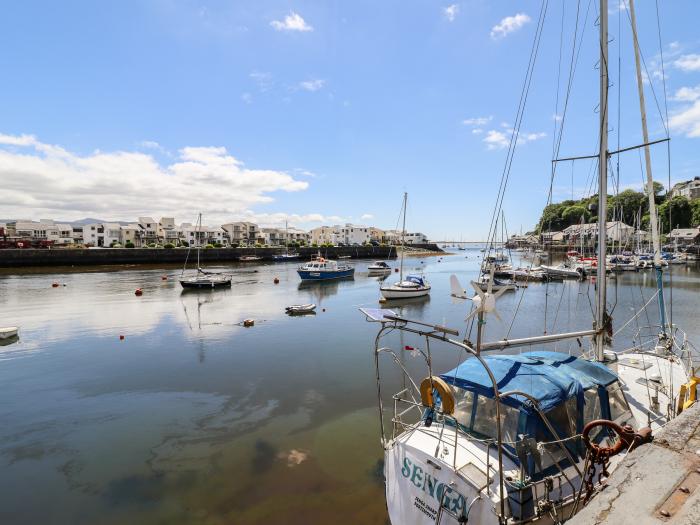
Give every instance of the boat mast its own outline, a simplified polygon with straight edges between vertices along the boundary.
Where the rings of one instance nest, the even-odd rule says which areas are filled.
[[[653,257],[658,289],[658,304],[660,315],[660,321],[662,333],[666,333],[666,323],[662,276],[661,253],[657,211],[655,201],[649,141],[644,93],[640,59],[640,54],[636,22],[634,0],[629,0],[629,5],[635,57],[637,83],[643,136],[646,168],[646,182],[650,216],[650,225],[653,248]]]
[[[600,125],[598,199],[598,247],[597,268],[596,331],[596,360],[602,362],[604,357],[604,345],[606,329],[606,265],[607,203],[608,114],[608,0],[600,0],[599,18],[600,38],[600,101],[599,105]]]
[[[200,264],[200,258],[201,236],[201,231],[202,215],[203,214],[199,213],[198,218],[198,223],[197,227],[198,231],[196,232],[197,250],[197,272],[201,271]]]
[[[403,268],[405,248],[405,227],[406,221],[407,199],[407,192],[404,193],[403,212],[402,237],[401,241],[402,245],[402,251],[400,265],[400,277],[399,282],[403,282]]]

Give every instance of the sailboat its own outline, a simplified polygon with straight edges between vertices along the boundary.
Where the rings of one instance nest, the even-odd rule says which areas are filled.
[[[195,231],[196,235],[196,243],[197,261],[196,274],[190,277],[185,277],[185,273],[187,269],[187,264],[192,246],[188,247],[188,251],[181,275],[180,282],[181,286],[186,289],[210,289],[231,287],[231,277],[226,274],[205,271],[201,268],[200,261],[202,217],[201,212],[198,217],[197,226]]]
[[[384,300],[413,298],[426,296],[430,294],[431,286],[422,275],[407,275],[404,279],[404,264],[406,223],[407,193],[404,193],[403,206],[403,220],[401,244],[402,248],[400,263],[400,268],[399,281],[392,284],[388,284],[380,286],[380,292]]]
[[[291,253],[289,251],[288,221],[285,221],[285,254],[277,254],[272,256],[273,261],[281,262],[291,260],[295,260],[300,258],[300,254],[295,252]]]
[[[589,330],[485,341],[483,327],[487,316],[497,316],[496,303],[503,291],[483,290],[476,281],[471,283],[475,293],[468,319],[477,319],[476,340],[459,339],[459,330],[402,317],[389,309],[360,308],[367,320],[381,325],[373,347],[388,514],[393,525],[476,524],[487,525],[563,523],[575,515],[604,486],[604,482],[628,451],[649,442],[653,432],[694,403],[700,378],[694,376],[690,343],[680,329],[666,321],[662,280],[661,252],[653,190],[633,1],[629,0],[634,39],[640,100],[645,147],[660,324],[654,336],[645,342],[636,338],[630,350],[615,354],[608,348],[614,334],[613,321],[607,309],[606,284],[606,228],[598,228],[595,325]],[[608,0],[600,0],[600,136],[598,157],[598,224],[605,224],[607,214],[608,110]],[[542,346],[552,342],[591,339],[591,352],[578,357],[564,353],[537,349],[518,354],[492,353],[500,350]],[[420,343],[410,370],[402,365],[401,348],[393,349],[386,335],[395,332],[413,335]],[[434,370],[436,351],[452,351],[458,365],[442,374]],[[384,357],[398,366],[404,388],[387,398],[383,386],[396,384],[395,369],[387,373]],[[468,298],[454,278],[452,296]],[[420,362],[424,377],[414,377]]]

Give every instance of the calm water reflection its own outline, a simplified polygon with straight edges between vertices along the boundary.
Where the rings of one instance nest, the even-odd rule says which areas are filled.
[[[377,329],[357,312],[358,306],[378,306],[378,279],[367,276],[365,261],[357,263],[356,280],[299,285],[295,263],[238,267],[231,290],[211,292],[183,292],[175,279],[180,270],[149,267],[0,274],[1,324],[21,326],[20,342],[0,348],[0,523],[248,523],[385,523],[371,346]],[[531,284],[524,294],[507,294],[497,305],[504,322],[487,321],[487,340],[506,334],[515,310],[520,311],[510,333],[520,335],[590,327],[591,283]],[[449,275],[456,272],[464,285],[476,274],[478,250],[467,250],[442,259],[412,259],[407,265],[426,271],[433,288],[430,299],[392,305],[404,315],[462,329],[469,302],[449,299]],[[674,320],[699,341],[698,304],[700,281],[696,267],[674,267]],[[654,292],[652,274],[625,274],[609,280],[616,326],[621,326]],[[284,314],[286,304],[316,302],[317,315],[289,317]],[[436,367],[453,367],[452,357],[436,357]],[[623,347],[637,324],[633,322],[617,343]],[[246,318],[255,318],[255,327],[245,328],[239,324]],[[560,343],[559,350],[575,349],[568,343]],[[145,291],[141,298],[133,294],[138,287]]]

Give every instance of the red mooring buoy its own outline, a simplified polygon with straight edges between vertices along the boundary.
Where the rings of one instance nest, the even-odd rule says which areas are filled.
[[[141,296],[143,294],[143,290],[141,288],[137,288],[135,291],[135,295],[137,296]]]

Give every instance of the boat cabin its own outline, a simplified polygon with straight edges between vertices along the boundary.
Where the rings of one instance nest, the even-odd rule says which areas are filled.
[[[585,425],[594,419],[609,419],[621,425],[634,423],[633,417],[616,375],[602,364],[556,352],[539,351],[513,355],[491,355],[483,358],[494,376],[502,399],[501,411],[503,450],[533,480],[539,479],[571,464],[562,449],[556,442],[563,439],[570,454],[577,462],[585,457],[585,448],[580,439],[568,439],[580,435]],[[482,364],[476,359],[468,359],[456,368],[440,376],[451,388],[454,399],[454,410],[452,418],[445,418],[446,424],[456,425],[460,431],[478,439],[497,439],[496,408],[493,384]],[[594,439],[601,441],[605,436],[600,431]]]
[[[338,269],[337,261],[329,260],[324,258],[318,257],[303,266],[304,270],[315,271],[334,271]]]
[[[401,286],[414,287],[425,287],[426,285],[424,278],[420,276],[414,275],[409,275],[405,277],[404,281],[400,283]]]

